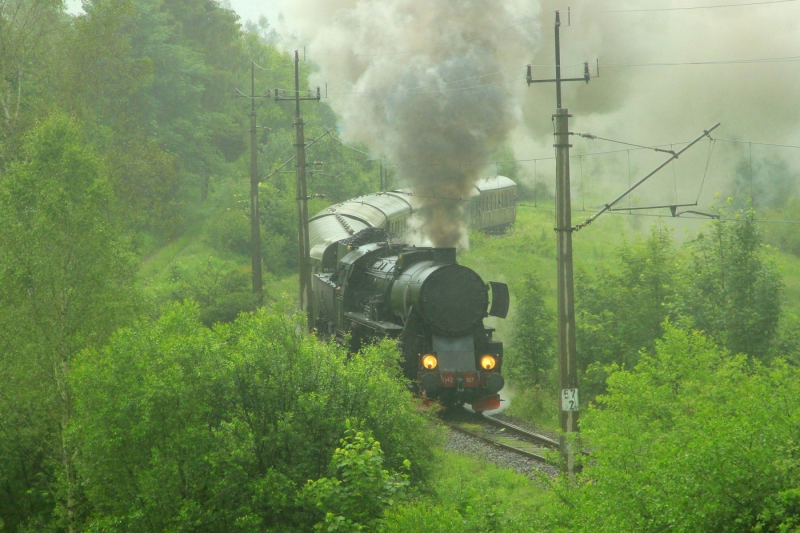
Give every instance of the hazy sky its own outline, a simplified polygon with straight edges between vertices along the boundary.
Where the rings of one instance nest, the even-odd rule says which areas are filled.
[[[257,20],[259,16],[263,14],[269,19],[271,23],[274,23],[278,15],[282,11],[285,0],[231,0],[230,2],[233,9],[241,16],[243,20]]]

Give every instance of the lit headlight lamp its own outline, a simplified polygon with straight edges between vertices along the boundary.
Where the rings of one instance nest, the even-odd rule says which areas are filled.
[[[482,369],[487,371],[492,370],[496,367],[496,358],[492,355],[488,354],[481,357],[480,365]]]
[[[428,370],[434,370],[438,365],[438,361],[436,356],[432,354],[427,354],[422,358],[421,363],[424,368]]]

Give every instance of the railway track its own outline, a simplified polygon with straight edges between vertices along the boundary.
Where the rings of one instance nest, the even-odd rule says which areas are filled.
[[[546,450],[558,449],[558,442],[548,437],[530,431],[488,415],[472,412],[465,409],[444,415],[443,422],[456,431],[463,433],[486,443],[504,450],[527,457],[536,461],[547,463],[545,456]]]

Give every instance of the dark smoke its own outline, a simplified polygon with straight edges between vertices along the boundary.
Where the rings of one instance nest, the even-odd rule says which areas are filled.
[[[315,37],[309,55],[322,67],[316,79],[329,83],[331,104],[341,118],[342,134],[350,139],[368,143],[373,149],[386,155],[397,167],[400,184],[411,188],[418,205],[422,237],[439,246],[458,246],[467,244],[462,212],[477,180],[491,172],[485,164],[521,119],[518,96],[524,91],[524,67],[538,37],[537,6],[523,1],[475,0],[384,0],[340,1],[301,0],[297,11]]]
[[[453,247],[465,243],[462,211],[476,181],[482,176],[483,166],[475,163],[484,162],[504,139],[513,122],[506,89],[501,85],[488,85],[477,89],[431,92],[425,94],[401,93],[372,103],[386,118],[387,129],[383,144],[388,155],[397,165],[399,173],[411,187],[418,202],[423,232],[435,245]],[[443,86],[442,80],[475,77],[500,69],[498,65],[484,50],[473,48],[464,56],[448,60],[432,68],[425,69],[409,66],[400,87]]]

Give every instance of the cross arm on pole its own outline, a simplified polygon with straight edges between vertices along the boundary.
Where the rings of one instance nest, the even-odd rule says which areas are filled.
[[[280,171],[290,163],[295,160],[297,156],[295,154],[283,163],[276,169],[272,172],[261,179],[262,182],[267,180]],[[306,145],[306,149],[310,147],[332,132],[334,128],[330,128],[321,135]]]
[[[267,98],[271,97],[271,90],[268,89],[266,93],[262,95],[248,95],[244,93],[238,88],[234,88],[237,94],[234,95],[235,98],[247,98],[252,99],[263,98]]]
[[[584,62],[584,76],[577,78],[564,78],[542,79],[532,79],[531,65],[527,65],[527,70],[526,81],[529,86],[534,83],[544,83],[563,82],[582,81],[588,84],[591,78],[589,70],[588,62]]]
[[[608,203],[599,211],[585,220],[584,222],[572,227],[572,231],[577,231],[587,226],[604,213],[611,210],[613,206],[652,176],[672,161],[677,158],[695,144],[705,137],[710,137],[710,133],[722,124],[718,122],[708,130],[704,130],[702,134],[689,143],[680,150],[674,153],[658,166],[625,191],[615,199]]]
[[[275,101],[309,101],[307,100],[320,101],[321,99],[321,94],[320,87],[316,87],[316,95],[309,92],[307,96],[286,96],[287,91],[284,89],[284,95],[281,95],[279,88],[274,89],[274,97]]]

